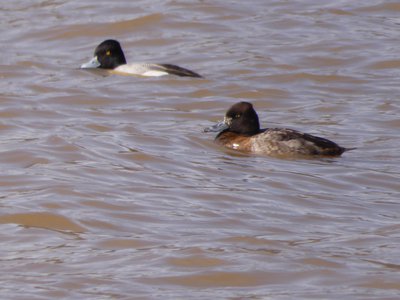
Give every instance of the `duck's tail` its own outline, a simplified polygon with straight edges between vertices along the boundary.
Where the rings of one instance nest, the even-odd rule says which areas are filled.
[[[351,147],[353,148],[342,148],[345,150],[343,152],[351,151],[357,149],[356,147]]]
[[[179,76],[187,77],[191,77],[202,78],[202,76],[197,73],[187,69],[180,67],[176,65],[170,64],[160,64],[158,65],[162,66],[167,73]]]

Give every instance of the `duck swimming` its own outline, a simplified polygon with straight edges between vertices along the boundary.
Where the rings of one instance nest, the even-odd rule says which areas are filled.
[[[205,128],[204,132],[219,132],[215,139],[216,142],[228,148],[244,152],[281,157],[305,157],[328,156],[339,156],[347,150],[352,150],[340,146],[330,140],[294,130],[285,128],[274,128],[260,129],[259,120],[258,116],[251,103],[247,102],[240,102],[235,104],[226,112],[224,120],[211,127]]]
[[[203,77],[194,72],[184,68],[171,64],[143,63],[131,63],[127,64],[124,54],[119,42],[115,40],[110,39],[104,41],[97,46],[94,53],[94,57],[89,62],[82,64],[80,68],[84,69],[93,68],[99,68],[112,70],[124,74],[147,76],[161,76],[170,74],[179,76],[194,77],[200,78]]]

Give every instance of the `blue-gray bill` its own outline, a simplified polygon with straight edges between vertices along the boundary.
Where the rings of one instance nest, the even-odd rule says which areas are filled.
[[[229,126],[225,121],[221,121],[216,124],[210,127],[204,128],[204,132],[219,132],[229,128]]]
[[[81,65],[80,68],[84,69],[91,68],[97,68],[101,65],[100,64],[98,60],[96,55],[95,57],[94,57],[88,62]]]

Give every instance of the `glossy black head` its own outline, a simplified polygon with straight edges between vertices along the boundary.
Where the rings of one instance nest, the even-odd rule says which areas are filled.
[[[225,122],[229,127],[227,130],[232,132],[249,135],[258,133],[260,130],[260,128],[258,116],[251,103],[247,102],[240,102],[233,105],[227,112],[225,116]]]
[[[115,40],[106,40],[96,47],[94,54],[100,64],[99,68],[109,69],[113,69],[121,65],[126,64],[126,60],[123,52],[119,42]]]

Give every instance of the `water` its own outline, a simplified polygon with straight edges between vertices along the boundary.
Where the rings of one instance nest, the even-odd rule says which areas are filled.
[[[251,1],[34,1],[17,1],[0,4],[1,43],[0,120],[1,144],[0,167],[1,281],[0,294],[3,299],[228,299],[398,299],[400,287],[399,262],[400,229],[399,104],[399,3],[387,1]],[[253,102],[263,126],[289,127],[326,137],[346,147],[358,147],[339,158],[310,160],[285,160],[242,154],[223,149],[213,143],[214,135],[202,133],[202,129],[219,120],[230,105],[243,100]],[[174,77],[148,78],[117,76],[79,70],[78,66],[90,58],[96,45],[108,37],[121,41],[128,61],[148,61],[174,63],[198,72],[206,78],[201,80]]]

